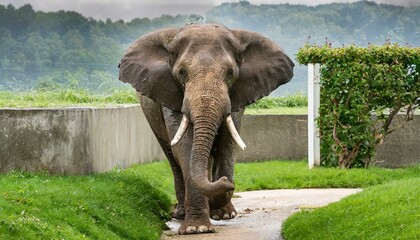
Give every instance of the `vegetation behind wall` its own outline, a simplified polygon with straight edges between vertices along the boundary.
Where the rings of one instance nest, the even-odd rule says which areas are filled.
[[[326,38],[336,46],[344,44],[355,44],[363,46],[369,42],[375,44],[383,44],[385,40],[418,46],[420,37],[420,6],[406,7],[387,5],[379,5],[373,2],[363,1],[352,3],[339,3],[311,6],[288,4],[268,4],[254,5],[244,1],[232,3],[224,3],[211,9],[205,16],[193,15],[180,15],[174,16],[164,15],[152,19],[142,16],[129,20],[100,20],[72,11],[43,12],[34,10],[31,5],[27,4],[17,8],[11,4],[7,5],[0,5],[0,90],[9,90],[52,89],[81,87],[99,92],[103,92],[111,88],[122,87],[123,83],[118,80],[118,64],[127,46],[141,35],[157,29],[172,27],[181,27],[189,23],[219,23],[231,28],[240,28],[260,32],[281,46],[291,58],[308,41],[319,44],[324,43]],[[302,66],[296,66],[294,78],[291,82],[277,89],[273,95],[287,95],[291,93],[306,91],[306,69]]]

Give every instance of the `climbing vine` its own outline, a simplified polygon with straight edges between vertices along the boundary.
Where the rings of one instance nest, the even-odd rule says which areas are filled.
[[[383,142],[385,137],[412,119],[415,112],[419,108],[420,98],[420,82],[419,78],[420,66],[420,48],[416,48],[388,43],[382,46],[371,46],[364,48],[353,46],[334,48],[328,45],[322,46],[307,45],[300,49],[297,55],[297,60],[300,64],[321,63],[321,99],[317,124],[320,130],[321,146],[321,164],[325,166],[338,166],[342,168],[363,167],[368,167],[374,160],[375,147]]]

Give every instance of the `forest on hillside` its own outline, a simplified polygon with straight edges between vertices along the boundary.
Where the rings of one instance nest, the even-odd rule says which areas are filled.
[[[276,42],[293,58],[299,48],[307,43],[320,45],[330,44],[334,47],[352,44],[363,46],[370,44],[381,45],[387,42],[416,47],[420,47],[420,7],[412,7],[408,8],[390,5],[379,5],[369,1],[311,6],[285,4],[267,5],[254,5],[244,1],[234,3],[224,3],[211,9],[205,16],[195,15],[179,15],[175,16],[165,15],[151,19],[140,16],[130,21],[96,20],[71,11],[44,12],[35,10],[28,4],[17,8],[12,5],[0,5],[0,90],[21,91],[35,89],[50,89],[71,87],[84,88],[97,92],[101,92],[120,87],[128,87],[118,81],[118,63],[129,44],[143,34],[157,29],[169,27],[181,27],[189,23],[219,23],[231,28],[240,28],[259,32]],[[288,84],[276,91],[275,95],[306,91],[306,70],[304,66],[297,66],[294,79]]]

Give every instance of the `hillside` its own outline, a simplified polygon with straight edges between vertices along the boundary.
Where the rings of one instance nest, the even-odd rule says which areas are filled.
[[[25,5],[17,9],[12,5],[0,6],[0,90],[25,90],[38,88],[79,87],[99,92],[124,85],[118,82],[117,65],[127,46],[142,34],[161,28],[170,27],[179,27],[192,22],[202,22],[221,23],[231,28],[241,28],[259,32],[275,41],[293,58],[299,48],[306,43],[341,45],[354,44],[365,46],[372,44],[380,45],[386,42],[397,42],[402,45],[420,46],[420,7],[405,8],[400,6],[380,5],[365,1],[353,3],[320,5],[315,7],[285,4],[269,5],[253,5],[245,1],[237,3],[224,3],[211,9],[205,16],[195,15],[181,15],[173,16],[165,15],[152,19],[139,17],[128,22],[122,21],[104,21],[86,17],[76,12],[69,11],[47,12],[34,11],[31,5]],[[275,95],[299,91],[306,92],[306,71],[304,66],[297,66],[294,81],[276,91]]]

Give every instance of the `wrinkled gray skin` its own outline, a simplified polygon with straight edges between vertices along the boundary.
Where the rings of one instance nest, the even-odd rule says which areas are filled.
[[[234,152],[237,147],[226,127],[226,116],[231,115],[237,129],[239,129],[244,107],[268,94],[280,85],[288,82],[292,78],[294,64],[273,42],[257,33],[241,30],[231,30],[219,25],[191,25],[181,28],[166,29],[153,32],[141,37],[130,46],[120,64],[120,80],[131,84],[139,92],[141,105],[147,119],[170,163],[173,172],[177,201],[177,206],[172,215],[178,219],[185,219],[178,233],[183,234],[214,232],[209,217],[218,220],[235,218],[236,212],[231,200],[234,188]],[[175,146],[170,144],[180,124],[183,114],[187,116],[190,123],[185,133]]]

